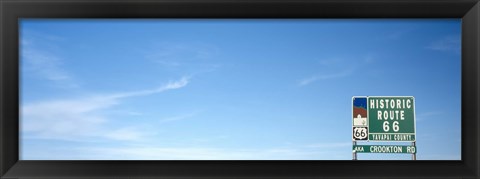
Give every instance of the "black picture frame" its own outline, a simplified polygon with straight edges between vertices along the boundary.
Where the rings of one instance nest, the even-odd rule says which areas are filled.
[[[25,0],[0,0],[1,31],[0,36],[0,144],[0,178],[427,178],[480,178],[479,152],[480,76],[480,6],[479,0],[297,0],[144,0],[41,0],[37,1]],[[462,137],[462,161],[299,161],[168,161],[35,161],[19,160],[19,41],[19,18],[233,18],[405,18],[462,18],[462,87],[461,91]]]

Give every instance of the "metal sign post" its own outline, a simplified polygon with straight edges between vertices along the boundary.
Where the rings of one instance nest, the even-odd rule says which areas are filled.
[[[353,156],[353,160],[357,160],[357,154],[355,148],[352,152]],[[353,141],[353,146],[356,146],[356,141]]]
[[[416,160],[416,153],[413,153],[412,156],[412,160]],[[416,144],[415,140],[413,143],[412,141],[412,146],[415,147],[417,146],[415,146]]]

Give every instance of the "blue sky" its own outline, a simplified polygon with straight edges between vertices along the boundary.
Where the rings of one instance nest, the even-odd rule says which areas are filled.
[[[142,20],[70,20],[22,19],[20,24],[21,114],[21,160],[106,160],[251,160],[352,160],[351,124],[352,96],[414,96],[417,121],[417,160],[461,160],[461,123],[460,102],[461,62],[460,47],[461,19],[387,20],[325,20],[190,20],[186,19]],[[359,154],[359,159],[411,159],[409,154]]]

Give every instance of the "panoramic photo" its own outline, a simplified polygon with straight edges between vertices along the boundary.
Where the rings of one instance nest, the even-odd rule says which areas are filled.
[[[26,19],[19,19],[20,65],[20,160],[461,160],[461,19],[173,19]]]

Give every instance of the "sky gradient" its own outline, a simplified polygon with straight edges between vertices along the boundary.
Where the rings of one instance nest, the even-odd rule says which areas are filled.
[[[186,19],[142,20],[72,20],[24,19],[20,22],[21,131],[21,160],[252,160],[352,160],[352,96],[415,96],[418,160],[461,160],[461,60],[460,47],[461,19],[369,20],[191,20]],[[412,156],[407,154],[359,154],[359,160],[393,159],[408,160]]]

